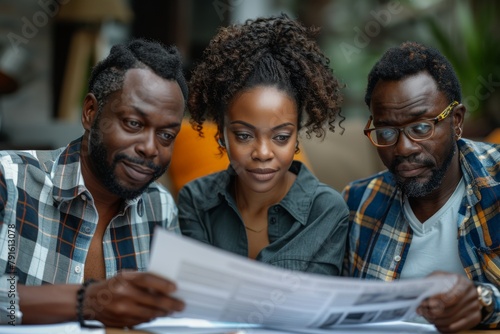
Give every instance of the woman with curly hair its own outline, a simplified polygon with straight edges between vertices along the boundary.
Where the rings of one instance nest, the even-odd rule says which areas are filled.
[[[289,269],[331,275],[340,275],[347,229],[348,213],[346,205],[339,193],[321,182],[300,161],[294,161],[294,155],[299,151],[298,132],[305,129],[307,139],[313,134],[321,139],[328,130],[333,132],[338,118],[343,119],[340,113],[341,96],[339,83],[329,67],[329,59],[323,54],[314,40],[317,29],[308,28],[284,15],[276,17],[260,18],[220,29],[204,52],[203,59],[194,69],[190,83],[190,98],[188,102],[192,125],[202,134],[204,121],[214,121],[217,126],[216,138],[221,150],[226,150],[231,164],[227,170],[196,179],[181,189],[178,199],[180,225],[183,234],[228,251],[266,263]]]

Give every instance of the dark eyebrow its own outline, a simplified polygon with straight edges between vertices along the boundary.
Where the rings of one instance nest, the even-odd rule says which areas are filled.
[[[143,111],[143,110],[136,106],[131,106],[132,109],[143,118],[148,118],[148,114]],[[175,122],[161,128],[180,128],[181,126],[181,122]]]
[[[242,121],[234,121],[230,123],[231,125],[235,124],[239,124],[243,125],[252,129],[256,129],[256,127],[246,122]],[[280,129],[284,127],[291,126],[295,127],[295,125],[293,123],[289,122],[278,125],[272,128],[273,131],[276,130]]]
[[[415,119],[411,121],[404,124],[409,124],[411,123],[418,122],[420,117],[425,114],[429,112],[429,108],[424,108],[422,109],[417,109],[413,111],[408,112],[408,114],[407,114],[409,117]],[[378,120],[376,126],[374,121],[372,126],[377,127],[392,127],[394,126],[392,122],[389,122],[385,120]],[[424,119],[428,119],[430,118],[426,118]]]
[[[290,126],[294,127],[296,126],[292,123],[289,122],[285,123],[284,123],[277,126],[271,129],[274,130],[278,130],[282,128]]]
[[[146,117],[146,113],[141,109],[138,107],[134,105],[129,106],[138,114],[143,117]]]
[[[233,121],[229,124],[233,125],[234,124],[240,124],[244,126],[248,127],[252,129],[256,129],[254,128],[256,127],[246,122],[242,121]]]

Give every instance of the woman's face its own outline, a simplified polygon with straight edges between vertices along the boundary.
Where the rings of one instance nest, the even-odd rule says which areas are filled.
[[[224,140],[229,159],[239,178],[239,184],[256,192],[267,192],[281,187],[294,157],[297,140],[298,128],[298,112],[295,100],[283,91],[271,86],[257,86],[237,95],[229,106],[224,122]]]

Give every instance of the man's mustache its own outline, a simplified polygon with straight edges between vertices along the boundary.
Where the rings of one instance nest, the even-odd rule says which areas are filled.
[[[121,160],[131,162],[131,163],[143,166],[154,171],[154,174],[157,175],[162,173],[163,169],[161,166],[157,165],[151,161],[146,159],[134,158],[121,153],[116,156],[114,160],[115,164]]]

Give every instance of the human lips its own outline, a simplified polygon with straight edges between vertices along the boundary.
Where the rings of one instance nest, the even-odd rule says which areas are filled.
[[[155,172],[154,170],[146,167],[142,165],[140,165],[123,160],[123,164],[125,168],[125,170],[128,176],[133,179],[139,181],[148,181],[154,176]]]
[[[425,165],[419,164],[404,163],[400,163],[396,168],[396,173],[400,176],[405,178],[416,177],[424,173],[427,168]]]
[[[274,177],[278,170],[270,168],[257,168],[253,169],[250,169],[246,171],[254,178],[259,181],[267,181]]]

